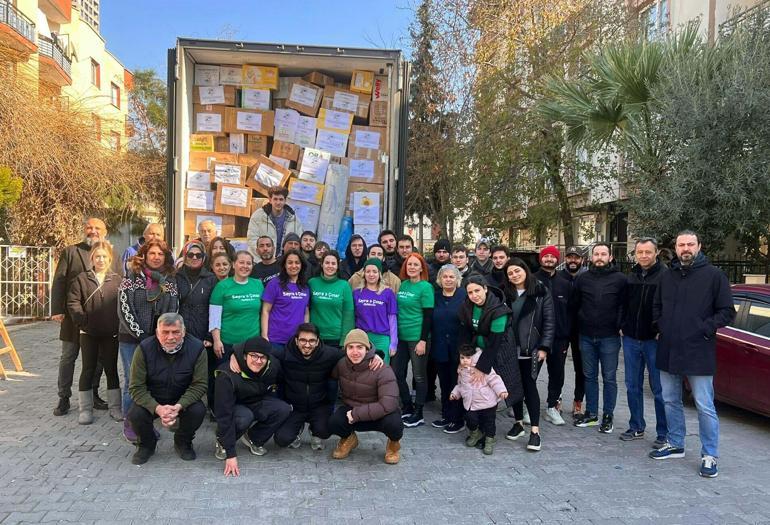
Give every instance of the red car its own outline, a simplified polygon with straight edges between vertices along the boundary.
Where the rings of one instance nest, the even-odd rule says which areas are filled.
[[[715,397],[721,401],[770,417],[770,285],[735,285],[732,289],[736,314],[734,322],[727,327],[717,330],[717,371],[714,379]]]

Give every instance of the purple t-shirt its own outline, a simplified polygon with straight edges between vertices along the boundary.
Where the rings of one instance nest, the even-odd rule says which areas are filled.
[[[300,289],[296,283],[287,283],[286,289],[281,289],[280,279],[276,277],[268,282],[262,296],[263,303],[269,303],[273,306],[270,311],[268,322],[268,339],[274,343],[285,344],[295,335],[297,327],[304,322],[305,311],[309,304],[310,293],[308,288]]]
[[[386,288],[380,293],[365,288],[353,290],[354,307],[355,313],[355,326],[365,331],[380,334],[390,334],[388,315],[397,315],[397,303],[395,295],[391,289]]]

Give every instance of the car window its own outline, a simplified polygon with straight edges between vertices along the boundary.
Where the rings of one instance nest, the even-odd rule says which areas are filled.
[[[744,303],[745,299],[738,297],[734,297],[734,308],[736,312],[735,316],[728,326],[735,328],[739,327],[738,326],[738,322],[741,316],[741,308]]]
[[[749,307],[746,324],[746,330],[767,338],[770,338],[770,304],[753,301],[751,301]]]

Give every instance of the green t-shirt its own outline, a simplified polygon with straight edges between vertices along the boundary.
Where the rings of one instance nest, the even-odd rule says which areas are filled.
[[[251,278],[245,283],[237,283],[232,276],[216,284],[210,298],[210,304],[222,306],[221,331],[221,339],[224,344],[235,344],[260,335],[262,295],[265,288],[260,280]]]
[[[503,333],[506,327],[508,315],[504,315],[497,318],[492,321],[490,327],[490,331],[493,333]],[[472,322],[474,331],[478,330],[478,325],[482,312],[482,308],[475,306],[473,307]],[[482,335],[477,336],[476,345],[478,348],[485,349],[487,343]]]
[[[424,308],[434,308],[434,287],[427,281],[419,281],[415,283],[410,280],[404,280],[397,295],[398,317],[398,334],[399,340],[414,342],[421,340],[421,334]]]
[[[322,340],[338,340],[342,342],[349,331],[354,328],[354,313],[352,291],[347,281],[337,278],[329,280],[321,276],[310,279],[308,284],[311,292],[310,303],[310,321],[318,327]]]

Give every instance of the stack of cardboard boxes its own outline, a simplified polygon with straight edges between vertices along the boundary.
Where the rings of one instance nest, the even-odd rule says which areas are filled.
[[[194,236],[197,224],[204,219],[214,220],[223,235],[230,238],[245,237],[250,215],[266,202],[268,188],[277,184],[289,189],[288,203],[299,216],[305,229],[316,231],[319,238],[335,248],[341,222],[346,212],[353,216],[355,231],[372,243],[381,228],[384,186],[387,170],[390,105],[387,78],[370,71],[352,71],[350,78],[336,78],[314,70],[303,76],[281,76],[277,67],[262,65],[199,65],[195,66],[189,162],[185,175],[185,235]]]

